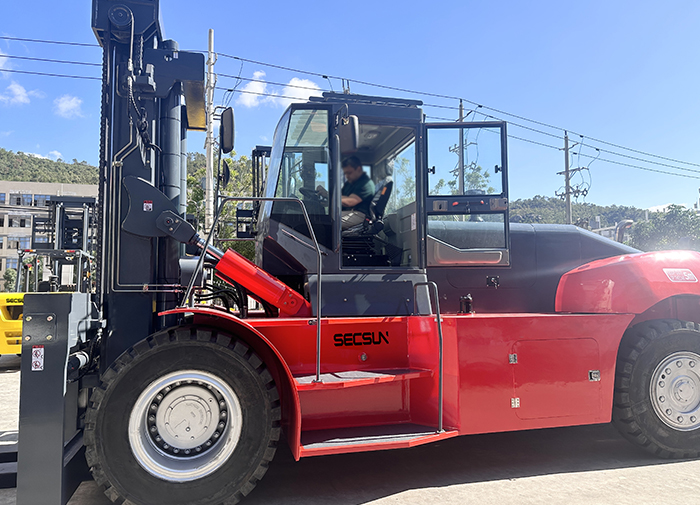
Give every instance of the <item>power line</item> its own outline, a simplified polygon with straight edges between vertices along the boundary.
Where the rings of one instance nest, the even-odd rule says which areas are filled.
[[[564,128],[547,123],[539,121],[498,109],[480,104],[479,103],[462,97],[419,91],[414,90],[353,79],[297,69],[280,65],[272,64],[222,53],[217,53],[223,57],[292,72],[315,76],[327,79],[331,78],[348,80],[356,83],[379,88],[419,95],[436,97],[453,100],[462,100],[479,108],[483,108],[489,110],[525,121],[552,129],[564,131],[567,130],[576,135],[587,138],[592,141],[620,149],[667,161],[700,167],[699,163],[688,162],[658,155],[630,148],[596,138],[585,136],[570,129]],[[553,135],[536,130],[534,130],[544,134]]]
[[[53,44],[74,46],[91,47],[100,47],[99,44],[80,43],[76,42],[57,41],[36,39],[26,38],[22,38],[6,36],[0,36],[0,39],[18,41],[29,42],[44,43]]]
[[[700,177],[689,175],[671,172],[635,165],[613,160],[602,158],[585,154],[580,154],[580,156],[590,158],[595,160],[612,164],[624,166],[635,169],[676,176],[694,179],[700,179]],[[509,133],[508,138],[526,142],[548,148],[555,150],[561,150],[560,147],[547,144],[516,136]],[[430,116],[425,116],[428,118],[448,122],[453,122],[456,120],[452,119]],[[673,167],[676,168],[682,169],[682,167]]]
[[[69,64],[91,66],[96,66],[100,68],[101,64],[97,63],[82,62],[52,59],[31,57],[11,55],[4,54],[0,54],[0,58],[8,58],[24,60],[45,62],[56,63]]]
[[[18,70],[12,69],[0,69],[0,73],[5,72],[26,74],[53,77],[70,78],[77,79],[96,80],[101,81],[101,78],[97,77],[83,76],[70,75],[50,73],[39,72]]]
[[[219,56],[249,63],[292,72],[319,77],[327,80],[334,79],[345,80],[372,87],[413,94],[453,100],[461,100],[475,106],[474,111],[481,108],[548,128],[565,131],[564,128],[484,105],[474,101],[460,97],[450,95],[420,91],[382,84],[313,72],[231,55],[218,52]],[[585,136],[569,129],[572,134],[587,138],[591,141],[649,157],[687,165],[700,167],[700,164],[662,156],[627,147],[600,139]],[[17,41],[43,43],[87,47],[101,47],[97,44],[47,40],[4,36],[0,36],[0,39]],[[699,171],[651,161],[604,149],[598,147],[599,151],[613,155],[679,170],[700,173]],[[2,71],[46,76],[96,80],[100,78],[3,69]],[[3,55],[10,58],[60,63],[100,66],[100,64]],[[557,135],[510,121],[510,124],[550,137],[559,138]],[[600,159],[607,162],[655,172],[676,175],[672,173],[609,160]],[[456,110],[457,107],[434,104],[424,104],[424,106]],[[284,97],[279,95],[249,92],[245,92],[262,96],[271,96],[290,99],[297,99],[297,97]],[[316,88],[269,82],[273,84],[304,89],[316,90]],[[549,145],[513,136],[514,138],[550,148],[555,148]],[[251,81],[255,80],[223,74],[218,74],[224,77],[236,78]],[[501,119],[484,114],[486,118]],[[257,80],[262,83],[267,81]],[[242,93],[245,91],[237,90]]]

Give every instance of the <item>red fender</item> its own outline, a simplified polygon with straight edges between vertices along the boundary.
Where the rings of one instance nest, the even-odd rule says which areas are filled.
[[[289,445],[295,459],[300,460],[301,413],[299,397],[291,371],[283,357],[272,343],[262,334],[244,320],[224,311],[205,307],[196,307],[192,308],[184,307],[163,312],[158,315],[181,314],[193,314],[193,322],[200,325],[214,327],[238,336],[250,346],[266,364],[279,388],[283,419],[288,423],[287,436]]]
[[[662,300],[679,295],[700,295],[700,253],[692,251],[662,251],[619,256],[595,261],[573,269],[562,276],[557,289],[555,305],[556,312],[582,313],[626,313],[641,314]]]

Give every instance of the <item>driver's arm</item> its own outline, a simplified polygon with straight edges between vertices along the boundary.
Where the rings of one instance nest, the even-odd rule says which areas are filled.
[[[353,207],[357,205],[362,202],[362,198],[354,193],[348,196],[342,196],[341,199],[342,205],[345,207]]]

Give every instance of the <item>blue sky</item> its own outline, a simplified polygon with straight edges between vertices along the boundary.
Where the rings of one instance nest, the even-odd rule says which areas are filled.
[[[379,1],[211,2],[198,4],[179,0],[160,0],[164,32],[179,43],[181,49],[206,50],[209,27],[215,30],[215,50],[228,55],[350,79],[350,92],[422,99],[426,104],[457,107],[457,100],[390,91],[353,82],[362,81],[456,97],[570,131],[571,142],[584,142],[573,149],[572,166],[590,168],[572,182],[590,190],[585,202],[649,207],[671,203],[691,205],[697,201],[700,184],[700,100],[697,95],[699,75],[700,3],[694,1],[604,1],[574,2],[536,1],[485,1],[385,2]],[[0,71],[0,148],[98,164],[99,81],[38,76]],[[510,121],[510,135],[554,147],[548,147],[512,138],[509,145],[511,199],[553,194],[562,187],[563,153],[563,131],[482,108],[477,111]],[[91,1],[3,2],[0,36],[95,43],[90,24]],[[237,93],[230,102],[236,109],[237,152],[246,155],[257,144],[270,144],[275,125],[284,110],[285,99],[266,97],[255,100]],[[267,83],[242,82],[237,89],[256,89],[280,96],[289,94],[288,83],[341,91],[341,80],[322,78],[219,57],[216,73],[261,79]],[[102,51],[97,47],[75,47],[0,39],[0,53],[7,55],[99,63]],[[99,77],[101,68],[0,57],[0,68]],[[457,119],[457,110],[425,106],[427,116]],[[203,135],[190,135],[188,149],[203,151]],[[608,163],[602,159],[689,176],[682,177]],[[237,81],[220,75],[217,86],[231,89]],[[601,141],[678,161],[671,161],[613,147]],[[217,91],[216,103],[221,104],[225,92]],[[597,161],[595,147],[606,149]],[[548,136],[516,125],[542,130]],[[477,112],[470,117],[485,118]]]

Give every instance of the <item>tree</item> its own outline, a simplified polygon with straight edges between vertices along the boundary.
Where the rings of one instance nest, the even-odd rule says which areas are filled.
[[[632,228],[630,245],[645,251],[676,249],[685,249],[700,250],[700,217],[693,211],[678,205],[670,205],[665,212],[655,212],[650,214],[649,221],[637,221]]]
[[[16,279],[17,273],[16,269],[10,268],[5,270],[3,277],[3,281],[2,292],[14,292],[15,288]]]
[[[188,176],[187,180],[188,190],[188,200],[187,212],[197,218],[201,230],[204,224],[205,210],[204,191],[202,183],[206,175],[206,157],[200,153],[188,153]],[[251,160],[246,156],[235,157],[236,153],[232,151],[227,157],[221,160],[221,169],[223,174],[224,159],[228,164],[230,169],[230,181],[226,188],[220,187],[221,196],[243,197],[252,195],[252,167]],[[224,208],[218,224],[216,237],[226,239],[235,237],[236,233],[235,225],[237,202],[229,202]],[[252,260],[254,256],[254,245],[251,241],[244,242],[225,242],[221,244],[221,249],[231,248]]]

